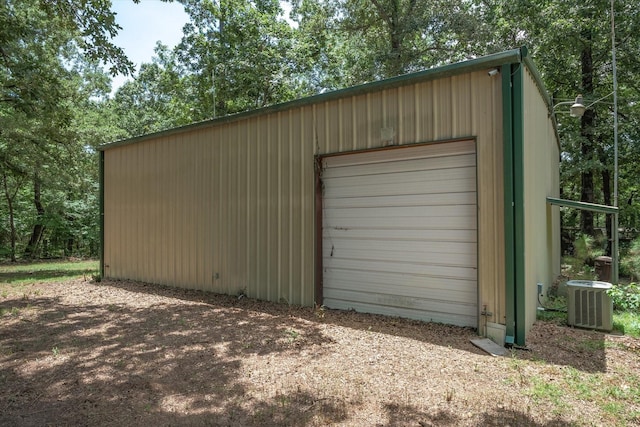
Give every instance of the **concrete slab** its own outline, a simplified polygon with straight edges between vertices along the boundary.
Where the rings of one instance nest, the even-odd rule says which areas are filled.
[[[507,349],[504,348],[487,338],[477,338],[475,339],[471,339],[472,344],[493,356],[502,356],[507,353]]]

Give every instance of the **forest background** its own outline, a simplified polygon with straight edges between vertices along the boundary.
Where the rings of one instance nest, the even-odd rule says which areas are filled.
[[[640,169],[635,166],[640,157],[640,84],[640,6],[636,1],[582,0],[285,0],[255,0],[179,0],[189,17],[180,43],[172,49],[158,42],[153,60],[137,69],[113,40],[119,29],[109,0],[2,0],[0,8],[0,259],[12,260],[71,256],[96,257],[99,250],[99,202],[97,145],[110,142],[433,67],[527,45],[554,103],[569,101],[582,93],[586,104],[597,100],[579,120],[558,109],[557,116],[561,147],[561,198],[612,206],[614,179],[611,12],[614,8],[618,82],[619,188],[622,276],[631,277],[640,270]],[[571,256],[577,239],[587,243],[591,254],[610,253],[611,219],[605,215],[567,209],[562,214],[563,249]],[[132,79],[112,92],[112,77],[121,73]]]

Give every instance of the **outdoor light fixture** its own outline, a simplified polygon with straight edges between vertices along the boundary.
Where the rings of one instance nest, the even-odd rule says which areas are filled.
[[[578,95],[575,100],[575,102],[570,108],[570,116],[573,117],[581,117],[583,116],[585,112],[587,107],[583,104],[583,99],[582,95]]]
[[[606,95],[591,102],[587,105],[584,105],[584,100],[582,95],[578,95],[574,101],[566,101],[558,103],[553,106],[553,111],[555,112],[556,107],[563,105],[567,105],[571,104],[570,111],[570,116],[579,118],[583,116],[586,110],[605,99],[615,94],[613,92]]]
[[[556,107],[563,105],[567,105],[571,104],[570,111],[570,117],[582,117],[588,107],[584,105],[583,95],[578,95],[574,101],[566,101],[558,103],[553,106],[553,110],[555,111]]]

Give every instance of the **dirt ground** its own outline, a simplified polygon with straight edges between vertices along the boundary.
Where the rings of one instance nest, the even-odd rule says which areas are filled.
[[[491,357],[468,342],[476,334],[470,329],[350,312],[304,308],[123,281],[90,282],[81,280],[31,285],[20,295],[3,295],[0,301],[0,425],[40,426],[47,425],[213,425],[217,426],[324,425],[373,426],[488,426],[640,425],[640,389],[636,389],[640,372],[640,340],[569,328],[548,322],[535,324],[526,350],[514,350],[508,357]],[[599,393],[599,387],[612,392]]]

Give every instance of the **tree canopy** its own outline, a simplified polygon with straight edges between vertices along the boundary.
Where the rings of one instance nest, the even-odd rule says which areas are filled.
[[[562,144],[562,194],[566,198],[612,205],[613,160],[612,127],[611,0],[568,2],[561,0],[288,0],[290,16],[284,16],[283,3],[277,0],[178,0],[189,17],[180,43],[172,48],[157,43],[153,61],[136,69],[112,40],[119,30],[109,0],[6,0],[0,4],[0,184],[1,192],[0,257],[51,256],[62,254],[94,254],[97,249],[97,163],[94,150],[98,144],[261,107],[301,97],[407,73],[525,45],[529,47],[554,102],[568,101],[581,93],[592,105],[580,121],[557,112]],[[640,226],[640,180],[633,161],[638,158],[638,73],[640,14],[632,2],[613,1],[618,58],[621,227],[631,232]],[[564,226],[592,234],[598,229],[610,227],[604,217],[565,213]],[[134,78],[111,94],[111,76],[117,73],[131,74]]]

